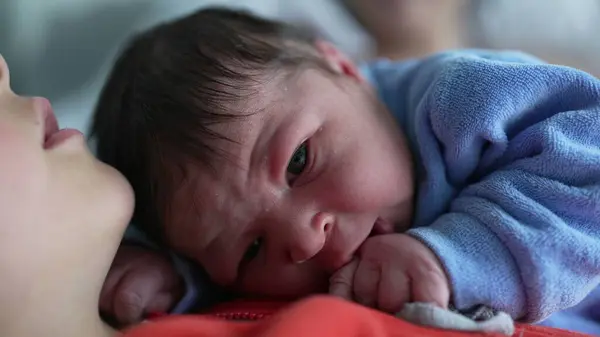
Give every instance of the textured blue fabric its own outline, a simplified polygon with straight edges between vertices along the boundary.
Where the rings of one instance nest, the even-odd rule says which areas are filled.
[[[481,303],[505,311],[516,318],[528,321],[539,321],[556,312],[577,305],[600,284],[600,81],[586,73],[570,68],[545,64],[537,59],[520,53],[467,50],[443,53],[421,60],[402,62],[378,61],[363,67],[362,71],[400,123],[415,154],[418,177],[418,193],[414,226],[408,233],[424,242],[440,257],[451,279],[454,304],[461,310]],[[577,330],[580,322],[569,317],[578,316],[576,309],[550,317],[544,324]]]

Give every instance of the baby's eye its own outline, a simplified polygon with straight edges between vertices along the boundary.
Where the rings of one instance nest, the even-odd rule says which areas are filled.
[[[243,257],[243,262],[248,262],[255,258],[258,254],[262,245],[264,239],[260,238],[255,239],[246,251]]]
[[[307,164],[308,156],[308,147],[306,141],[298,147],[292,156],[289,162],[286,170],[287,174],[286,175],[289,183],[293,182],[296,177],[303,173]]]

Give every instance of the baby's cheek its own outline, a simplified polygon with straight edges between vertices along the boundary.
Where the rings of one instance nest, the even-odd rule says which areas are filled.
[[[179,225],[167,224],[165,228],[165,242],[170,250],[178,254],[187,258],[199,267],[206,271],[211,279],[219,284],[223,277],[223,266],[226,265],[224,256],[217,256],[204,250],[204,244],[207,237],[212,237],[210,233],[203,232],[196,225]]]
[[[383,176],[381,172],[375,168],[364,165],[356,165],[352,166],[347,166],[330,177],[330,181],[321,186],[324,195],[331,204],[335,203],[332,208],[343,212],[354,213],[372,212],[382,207],[389,206],[390,199],[396,199],[398,195],[396,185],[391,182],[390,177]]]
[[[184,255],[189,257],[193,259],[199,255],[195,241],[193,238],[197,235],[193,229],[189,229],[188,226],[177,226],[167,225],[165,229],[165,240],[168,244],[169,248],[176,252]]]

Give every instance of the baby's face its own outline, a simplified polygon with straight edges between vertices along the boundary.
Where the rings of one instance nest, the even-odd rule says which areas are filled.
[[[250,108],[258,112],[248,118],[218,126],[218,131],[234,139],[236,143],[219,143],[237,159],[236,165],[224,161],[217,165],[216,176],[198,167],[189,168],[190,181],[176,193],[166,230],[169,242],[176,249],[203,265],[215,282],[246,294],[265,296],[294,297],[327,290],[328,280],[332,273],[350,261],[358,247],[371,235],[401,230],[410,226],[413,190],[411,157],[397,123],[379,102],[361,77],[351,72],[342,74],[342,78],[331,78],[316,70],[307,70],[293,80],[273,81],[265,86]]]
[[[8,280],[4,279],[0,295],[0,302],[4,303],[4,295],[19,296],[10,292],[10,282],[31,282],[30,289],[21,283],[19,289],[28,289],[33,297],[40,288],[51,291],[52,280],[58,280],[62,277],[72,277],[61,273],[72,273],[74,265],[80,266],[76,272],[84,274],[88,265],[92,271],[99,266],[89,261],[103,261],[98,255],[113,254],[109,247],[91,247],[89,238],[112,234],[114,242],[118,242],[119,231],[114,229],[127,223],[132,209],[132,192],[124,178],[114,170],[96,160],[87,149],[85,140],[82,134],[73,130],[60,131],[49,103],[46,99],[19,97],[10,90],[8,67],[0,55],[0,275],[7,275],[1,270],[11,270],[11,276]],[[104,263],[109,263],[110,259],[103,259]],[[18,268],[9,268],[18,263]],[[84,254],[73,252],[89,252]]]

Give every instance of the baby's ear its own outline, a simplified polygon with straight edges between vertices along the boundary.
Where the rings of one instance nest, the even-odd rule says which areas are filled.
[[[347,76],[357,80],[362,83],[364,80],[355,63],[336,47],[332,43],[322,40],[315,41],[315,47],[330,69],[334,73]]]

